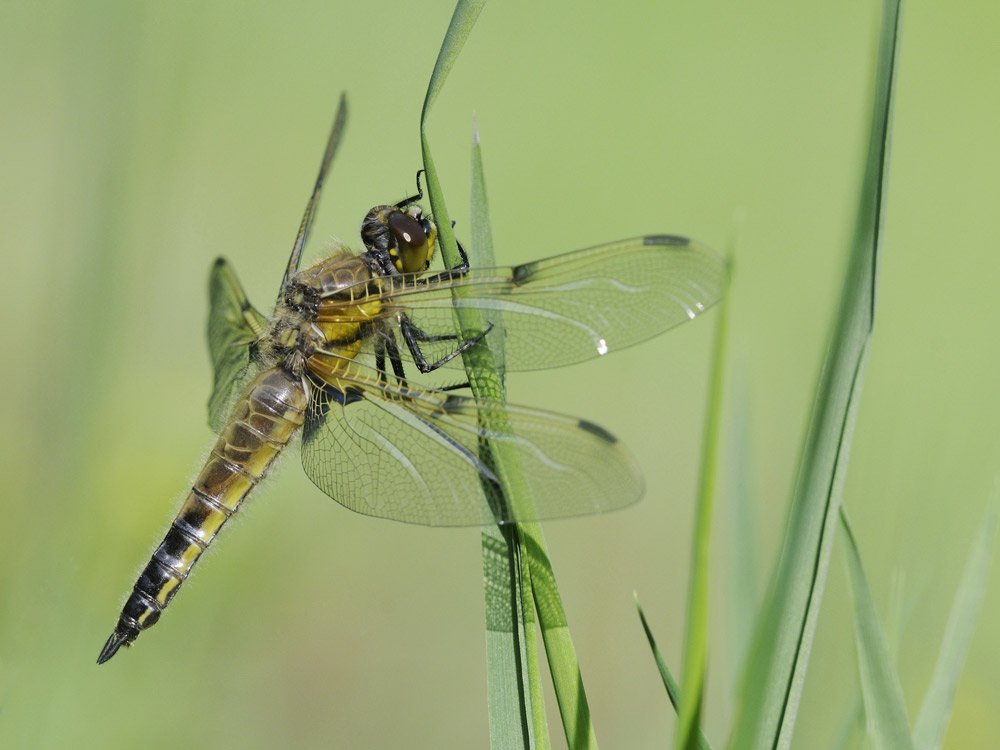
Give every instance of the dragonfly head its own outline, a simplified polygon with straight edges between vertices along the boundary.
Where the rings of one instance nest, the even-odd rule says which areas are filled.
[[[419,205],[411,204],[403,209],[396,206],[376,206],[369,211],[362,223],[361,236],[368,251],[378,255],[383,264],[387,261],[400,273],[424,272],[429,266],[434,253],[437,230],[433,221],[423,215]]]

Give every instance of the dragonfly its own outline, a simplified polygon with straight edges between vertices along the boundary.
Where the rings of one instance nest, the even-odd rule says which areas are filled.
[[[416,203],[423,197],[417,172],[417,194],[398,203],[371,208],[361,225],[362,253],[354,254],[338,242],[326,258],[300,271],[299,266],[324,181],[346,121],[346,99],[342,96],[317,177],[295,240],[271,318],[252,307],[229,262],[219,257],[210,270],[208,336],[214,379],[207,411],[217,438],[178,514],[141,572],[97,661],[103,664],[158,621],[202,555],[289,444],[301,433],[301,462],[306,475],[320,490],[351,510],[367,515],[432,526],[466,526],[546,519],[611,511],[635,503],[645,491],[642,476],[632,456],[612,434],[590,421],[530,407],[480,399],[461,393],[469,383],[433,387],[410,380],[407,367],[423,373],[463,366],[485,347],[502,350],[506,371],[551,368],[587,360],[633,345],[698,316],[721,297],[726,271],[723,258],[702,244],[676,235],[648,235],[617,241],[510,267],[473,268],[460,244],[460,263],[435,273],[429,271],[439,235],[436,224]],[[496,501],[503,469],[482,450],[491,445],[516,461],[522,488],[533,501],[527,510]],[[483,326],[471,331],[457,320],[466,311],[482,313]]]

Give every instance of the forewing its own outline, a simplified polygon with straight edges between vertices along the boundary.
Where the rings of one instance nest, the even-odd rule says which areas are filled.
[[[209,424],[217,432],[223,427],[228,416],[228,408],[233,397],[252,376],[255,369],[252,365],[252,347],[266,331],[269,321],[251,306],[232,268],[225,259],[220,257],[216,261],[210,273],[209,291],[210,305],[207,329],[210,356],[213,368],[213,390],[208,402]]]
[[[359,513],[432,526],[468,526],[515,520],[510,509],[491,510],[485,501],[481,483],[497,481],[488,457],[485,464],[480,453],[483,441],[491,441],[516,459],[527,486],[518,488],[533,497],[535,511],[518,516],[518,521],[608,512],[632,504],[641,497],[644,482],[632,458],[615,438],[598,426],[572,417],[509,404],[478,402],[466,396],[417,388],[407,383],[383,383],[359,366],[352,363],[349,377],[339,380],[340,389],[313,390],[303,438],[302,461],[306,474],[319,488],[345,506]]]
[[[479,332],[457,330],[453,309],[465,307],[481,310],[501,319],[503,324],[487,335],[487,341],[503,332],[507,370],[530,370],[567,365],[631,346],[698,316],[720,299],[726,273],[725,262],[716,252],[694,241],[673,235],[654,235],[617,241],[513,267],[469,270],[466,274],[452,273],[434,283],[422,283],[412,276],[382,280],[380,315],[387,317],[403,311],[417,327],[430,336],[456,336],[465,341]],[[426,358],[433,362],[455,348],[455,341],[446,339],[420,344]],[[340,311],[333,301],[319,314],[336,317]],[[462,360],[456,357],[449,366],[461,366]]]
[[[303,249],[307,240],[326,175],[340,142],[346,122],[347,110],[346,93],[342,93],[339,102],[333,125],[326,144],[324,154],[315,184],[298,231],[282,282],[278,297],[280,303],[285,286],[290,282],[298,269]]]

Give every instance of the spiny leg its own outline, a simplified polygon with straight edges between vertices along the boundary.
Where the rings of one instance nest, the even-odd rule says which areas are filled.
[[[405,199],[395,204],[395,207],[402,210],[411,204],[416,202],[422,199],[424,194],[420,184],[420,175],[426,170],[419,169],[416,174],[417,194]]]
[[[450,391],[468,388],[471,388],[471,384],[468,380],[461,383],[439,387],[437,390],[442,391]]]
[[[388,383],[387,371],[385,367],[385,361],[387,354],[396,379],[404,382],[406,376],[404,367],[394,335],[390,330],[378,337],[375,347],[375,366],[379,373],[379,378],[382,383]]]
[[[454,267],[428,277],[419,279],[414,282],[417,285],[427,285],[451,281],[462,277],[468,272],[470,267],[468,255],[461,243],[456,239],[456,243],[460,257],[460,263]]]
[[[386,347],[394,374],[400,382],[405,382],[406,376],[404,367],[394,335],[390,333],[386,343]]]
[[[458,340],[456,336],[451,335],[433,336],[427,334],[411,322],[405,313],[399,313],[398,320],[400,331],[417,367],[420,372],[425,374],[437,369],[480,342],[493,327],[492,323],[485,329],[472,338],[464,341],[454,350],[434,363],[428,363],[420,348],[420,342],[432,342],[446,340]]]

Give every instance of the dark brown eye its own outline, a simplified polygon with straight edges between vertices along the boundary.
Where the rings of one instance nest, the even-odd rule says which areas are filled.
[[[405,273],[425,271],[432,250],[429,246],[429,238],[418,218],[406,213],[395,211],[388,216],[387,225],[395,240],[396,248],[394,263],[398,270]]]
[[[427,236],[422,226],[413,218],[401,212],[395,212],[389,216],[388,222],[389,227],[397,241],[397,245],[402,255],[408,249],[419,249],[426,244]]]

